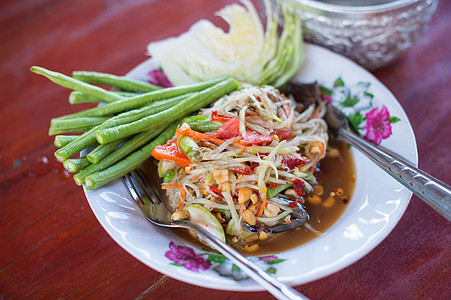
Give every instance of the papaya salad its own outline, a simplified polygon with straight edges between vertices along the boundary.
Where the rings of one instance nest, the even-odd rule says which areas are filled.
[[[325,110],[324,102],[304,108],[271,86],[259,87],[244,84],[241,89],[222,97],[210,107],[201,110],[198,115],[187,118],[177,129],[174,137],[165,144],[155,147],[151,155],[158,160],[158,171],[163,180],[162,187],[167,193],[169,205],[174,211],[172,216],[173,220],[188,219],[202,223],[219,238],[230,241],[246,251],[252,252],[258,244],[247,242],[266,238],[275,233],[271,230],[275,225],[292,223],[292,212],[313,193],[318,183],[314,173],[320,160],[325,157],[328,142],[327,125],[322,118]]]

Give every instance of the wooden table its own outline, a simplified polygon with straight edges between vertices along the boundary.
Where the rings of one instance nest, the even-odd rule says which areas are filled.
[[[31,65],[39,65],[68,74],[75,70],[92,70],[123,74],[146,58],[146,45],[151,41],[180,34],[198,19],[212,17],[213,13],[231,1],[190,0],[143,1],[91,0],[43,0],[39,1],[9,0],[0,2],[0,129],[0,299],[98,298],[199,299],[231,299],[265,299],[271,297],[267,292],[243,293],[213,290],[183,283],[161,274],[142,264],[116,244],[99,224],[89,207],[81,188],[76,186],[54,157],[53,137],[46,136],[50,119],[90,105],[72,106],[67,103],[68,91],[28,71]],[[419,199],[413,196],[407,211],[391,234],[368,255],[349,267],[328,277],[295,288],[313,299],[331,298],[344,299],[451,299],[451,237],[450,224]],[[451,183],[451,38],[451,1],[442,0],[426,32],[412,49],[395,63],[373,73],[396,95],[409,117],[417,138],[420,168],[446,182]]]

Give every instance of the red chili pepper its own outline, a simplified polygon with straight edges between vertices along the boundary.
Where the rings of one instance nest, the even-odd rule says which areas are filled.
[[[251,162],[250,168],[253,173],[254,171],[260,164],[257,162]]]
[[[293,170],[295,168],[303,165],[310,161],[309,159],[303,160],[305,159],[295,158],[287,158],[283,160],[283,164],[284,164],[291,170]]]
[[[301,196],[305,195],[305,190],[304,192],[305,186],[304,182],[300,179],[294,179],[293,182],[293,187],[297,195]]]
[[[293,208],[297,208],[297,201],[293,201],[289,203],[288,206],[288,207]]]
[[[253,172],[249,169],[245,168],[238,168],[236,169],[232,169],[231,171],[238,174],[249,175],[253,174],[251,173]]]
[[[214,193],[217,194],[218,197],[222,197],[222,193],[221,190],[213,186],[209,185],[210,190]]]
[[[214,133],[215,137],[219,138],[220,139],[229,139],[234,137],[238,135],[239,133],[239,120],[237,117],[233,117],[230,119],[225,123]]]
[[[211,121],[215,121],[226,122],[231,119],[235,117],[233,116],[232,116],[220,114],[215,110],[213,110],[211,114]]]
[[[158,160],[162,160],[166,159],[174,161],[179,167],[185,167],[191,164],[191,162],[185,154],[178,148],[176,142],[171,142],[173,143],[168,143],[164,145],[158,145],[152,150],[151,154],[154,158]]]

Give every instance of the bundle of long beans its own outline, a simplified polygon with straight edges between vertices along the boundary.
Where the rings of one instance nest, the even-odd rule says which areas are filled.
[[[192,121],[188,116],[223,96],[239,88],[239,84],[235,79],[228,77],[196,84],[164,88],[130,78],[103,73],[80,71],[73,72],[72,77],[33,65],[30,71],[44,76],[59,85],[73,90],[69,97],[69,103],[106,103],[93,108],[52,119],[48,135],[56,135],[54,145],[59,148],[55,153],[56,157],[69,172],[78,172],[73,177],[78,186],[84,184],[87,189],[95,189],[126,174],[139,166],[151,156],[152,149],[157,145],[164,144],[174,135],[176,128],[180,123]],[[103,89],[95,84],[108,85],[120,91],[115,91]],[[84,156],[73,157],[84,150],[88,153]],[[213,124],[205,124],[205,130],[211,130]],[[80,135],[71,135],[74,133],[83,133]]]

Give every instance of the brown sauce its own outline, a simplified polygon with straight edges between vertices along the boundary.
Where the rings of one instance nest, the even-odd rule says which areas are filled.
[[[324,233],[337,222],[345,210],[352,195],[355,184],[355,170],[353,158],[350,150],[346,143],[340,142],[337,144],[330,144],[329,149],[335,148],[339,150],[339,155],[335,157],[328,155],[320,162],[319,169],[321,171],[314,173],[319,183],[325,189],[321,197],[323,202],[338,188],[342,188],[345,194],[341,197],[336,195],[333,198],[335,199],[333,207],[326,207],[322,204],[313,205],[306,200],[304,204],[310,217],[308,224],[317,232]],[[319,236],[313,231],[303,226],[295,230],[273,236],[264,241],[256,241],[260,246],[258,250],[253,252],[248,252],[243,249],[241,243],[235,244],[229,239],[228,244],[233,246],[245,256],[255,256],[273,254],[278,253],[292,249],[308,242]],[[175,229],[174,233],[198,247],[211,251],[211,250],[194,238],[185,230]]]
[[[338,145],[331,145],[338,148],[340,155],[336,157],[327,156],[321,161],[319,166],[320,172],[315,173],[319,183],[324,188],[324,192],[321,197],[323,202],[338,188],[342,188],[347,199],[336,196],[334,197],[335,201],[333,207],[327,208],[321,204],[313,205],[305,201],[304,205],[310,217],[308,224],[315,230],[321,233],[325,233],[329,228],[333,226],[342,215],[348,205],[354,189],[355,181],[355,170],[353,158],[350,150],[345,143],[340,142]],[[259,242],[260,246],[259,250],[251,253],[241,252],[245,255],[262,255],[278,253],[292,249],[308,242],[318,237],[318,234],[303,226],[293,231],[284,233],[271,237],[268,240]]]

